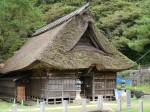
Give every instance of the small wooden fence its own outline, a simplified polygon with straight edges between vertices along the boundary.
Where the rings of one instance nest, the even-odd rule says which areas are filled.
[[[103,111],[103,96],[101,95],[98,96],[97,104],[98,110],[101,112]],[[129,90],[127,90],[127,93],[126,106],[128,109],[131,107],[131,91]],[[88,112],[88,111],[86,107],[86,99],[82,99],[82,112]],[[63,103],[63,112],[68,112],[68,101],[64,100]],[[117,105],[118,109],[117,112],[122,112],[122,103],[120,99],[117,100]],[[45,112],[46,111],[45,102],[41,102],[40,105],[40,107],[39,112]],[[137,107],[139,107],[138,112],[143,112],[143,102],[141,99],[139,102],[139,106]],[[17,104],[13,104],[12,107],[12,112],[18,112],[17,109],[18,111]]]

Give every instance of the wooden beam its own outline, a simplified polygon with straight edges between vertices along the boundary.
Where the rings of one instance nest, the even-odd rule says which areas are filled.
[[[95,77],[93,73],[92,85],[92,100],[95,101]]]
[[[15,82],[15,86],[14,89],[15,87],[14,92],[14,97],[16,100],[17,96],[17,85],[15,81],[14,84]]]
[[[83,76],[88,76],[91,72],[95,66],[96,65],[93,65],[89,67],[83,74]]]
[[[63,73],[62,75],[62,101],[63,103],[64,95],[64,82]]]

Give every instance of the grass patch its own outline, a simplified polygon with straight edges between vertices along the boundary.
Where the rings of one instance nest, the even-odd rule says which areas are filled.
[[[143,112],[150,112],[150,99],[140,99],[136,100],[132,100],[131,103],[131,108],[128,109],[126,106],[126,102],[124,101],[122,101],[122,112],[138,112],[139,104],[139,100],[142,100],[143,102]],[[116,111],[117,111],[117,107],[111,107]]]
[[[139,99],[137,100],[132,100],[131,103],[131,109],[130,107],[129,112],[138,112],[138,104],[139,100],[142,100],[143,102],[143,107],[144,111],[142,112],[149,112],[150,110],[150,99]],[[39,106],[20,106],[20,104],[17,104],[19,109],[21,109],[21,111],[19,110],[18,112],[23,112],[24,109],[24,112],[39,112]],[[45,111],[47,112],[63,112],[62,105],[62,104],[53,105],[53,104],[51,105],[46,105],[46,108],[49,109]],[[0,112],[11,112],[11,109],[12,103],[8,103],[6,102],[0,101]],[[104,109],[114,109],[112,110],[117,111],[117,102],[115,101],[111,101],[107,102],[104,102]],[[81,112],[82,110],[81,105],[73,104],[68,104],[68,112]],[[88,102],[87,106],[87,110],[93,110],[97,109],[97,105],[96,103],[94,104],[89,104]],[[126,102],[124,101],[122,101],[122,110],[123,108],[122,112],[126,112],[127,110],[126,106]],[[74,106],[73,108],[71,107]]]
[[[138,91],[149,92],[150,94],[150,85],[138,85],[137,87],[136,85],[136,91]],[[132,85],[126,85],[126,89],[129,90],[135,90],[135,86],[134,88]],[[121,89],[121,86],[119,85],[117,85],[117,89]]]

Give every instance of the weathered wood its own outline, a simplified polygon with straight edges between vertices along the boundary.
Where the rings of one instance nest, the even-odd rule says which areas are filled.
[[[102,95],[104,95],[104,97],[111,96],[115,95],[114,94],[114,91],[113,93],[115,86],[116,88],[115,79],[116,75],[113,73],[108,73],[108,75],[105,73],[101,74],[103,73],[94,73],[96,74],[95,77],[95,96]]]
[[[107,82],[105,77],[105,81],[104,79],[105,83],[104,81],[104,87],[105,91],[104,89],[104,94],[105,96],[104,97],[106,98],[106,87],[107,83],[106,85]],[[106,75],[105,76],[106,78]]]
[[[87,69],[83,74],[83,76],[87,76],[91,73],[92,69],[96,66],[89,66],[91,67]]]
[[[63,82],[63,78],[62,81],[62,102],[64,98],[64,89]]]
[[[0,94],[7,95],[11,97],[15,97],[16,96],[15,91],[16,93],[15,83],[11,80],[1,80],[0,83]]]
[[[93,99],[91,100],[95,101],[95,77],[93,73],[92,87],[92,97]]]
[[[21,100],[25,101],[25,87],[23,86],[18,86],[17,89],[17,101],[23,101]]]
[[[31,89],[31,96],[41,97],[47,99],[47,97],[48,95],[48,98],[53,97],[58,97],[62,98],[62,102],[64,96],[70,98],[68,97],[72,97],[76,96],[72,93],[76,91],[75,84],[75,77],[71,77],[67,78],[63,76],[58,77],[57,75],[57,77],[51,76],[54,77],[50,79],[42,78],[32,78],[30,79],[30,83],[32,83],[31,88],[28,89]]]
[[[26,89],[31,91],[26,94],[28,95],[44,99],[46,99],[47,102],[52,102],[52,100],[48,100],[53,98],[53,102],[57,103],[57,101],[54,101],[58,98],[61,98],[61,101],[63,101],[65,97],[66,98],[70,99],[71,98],[75,98],[76,88],[75,84],[76,82],[76,75],[75,77],[74,73],[78,72],[74,70],[66,72],[68,71],[66,70],[65,72],[61,71],[57,72],[56,70],[51,73],[52,72],[47,73],[43,70],[38,70],[38,71],[34,73],[34,75],[30,78],[29,83],[32,85],[26,87],[29,87]],[[115,79],[116,75],[113,73],[107,72],[98,72],[92,71],[94,72],[90,73],[92,75],[86,76],[82,76],[84,82],[82,85],[82,93],[84,90],[84,95],[92,99],[94,102],[96,97],[97,98],[98,95],[107,95],[104,97],[109,96],[113,96],[113,91],[115,87]],[[69,73],[73,73],[71,74],[69,76]],[[47,76],[45,76],[45,74],[47,74]],[[37,72],[37,76],[36,74]],[[83,70],[82,71],[83,73]],[[44,73],[44,76],[43,74]]]

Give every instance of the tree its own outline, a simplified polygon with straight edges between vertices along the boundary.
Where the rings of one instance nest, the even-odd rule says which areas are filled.
[[[34,1],[32,0],[1,0],[0,3],[0,15],[1,13],[0,20],[0,58],[1,61],[13,55],[15,51],[17,51],[23,44],[27,39],[28,38],[24,38],[30,36],[33,30],[32,29],[40,26],[45,23],[41,20],[42,15],[41,11],[36,7],[34,7]]]

